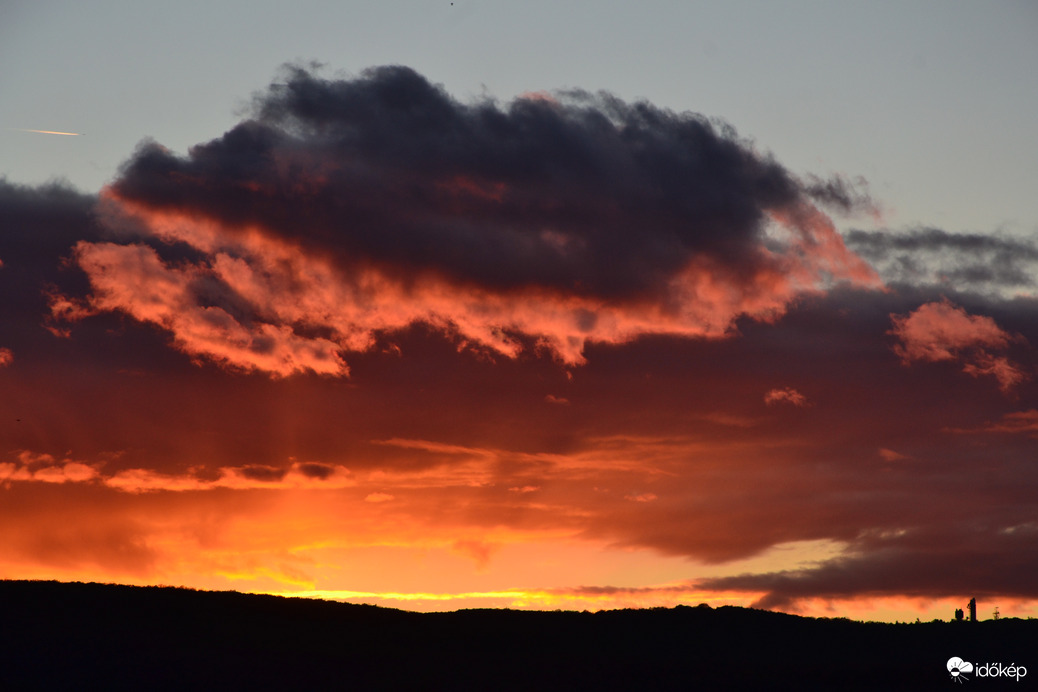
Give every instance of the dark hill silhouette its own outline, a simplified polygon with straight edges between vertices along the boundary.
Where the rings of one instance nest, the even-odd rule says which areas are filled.
[[[745,608],[707,606],[597,612],[540,612],[488,609],[426,614],[336,602],[174,588],[0,580],[0,690],[263,690],[663,690],[948,689],[952,682],[945,666],[950,657],[1028,666],[1027,687],[1038,678],[1038,620],[895,624],[809,618]]]

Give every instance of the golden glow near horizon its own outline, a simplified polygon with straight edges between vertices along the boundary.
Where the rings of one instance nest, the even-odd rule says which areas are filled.
[[[670,607],[678,605],[697,605],[702,603],[715,607],[727,605],[749,607],[753,599],[745,594],[720,594],[701,592],[673,587],[678,592],[662,596],[649,593],[639,593],[639,589],[621,590],[617,593],[597,594],[576,589],[514,589],[449,593],[431,592],[377,592],[332,590],[292,591],[265,591],[257,593],[287,597],[327,600],[394,608],[416,612],[447,612],[456,610],[478,608],[502,608],[520,610],[570,610],[596,611],[632,608]],[[663,587],[669,592],[671,588]]]

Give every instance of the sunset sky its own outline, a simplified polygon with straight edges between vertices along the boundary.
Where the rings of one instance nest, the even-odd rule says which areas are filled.
[[[586,609],[709,603],[884,620],[948,617],[975,595],[981,615],[1038,616],[1038,137],[1035,133],[1038,9],[1033,3],[863,2],[240,2],[12,2],[0,11],[0,577],[97,581],[318,596],[428,611],[475,606]]]

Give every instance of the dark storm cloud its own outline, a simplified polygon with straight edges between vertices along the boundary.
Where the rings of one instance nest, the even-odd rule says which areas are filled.
[[[170,332],[177,350],[239,372],[264,371],[277,378],[308,372],[337,377],[349,375],[348,358],[373,346],[378,337],[424,321],[455,342],[513,358],[525,349],[524,340],[567,365],[581,365],[588,342],[619,342],[658,332],[709,339],[729,336],[739,316],[773,321],[801,294],[843,282],[877,287],[876,272],[846,248],[830,219],[816,208],[803,184],[720,121],[578,90],[517,98],[505,106],[488,99],[464,105],[407,67],[380,67],[352,79],[328,80],[302,68],[287,68],[286,81],[257,96],[252,119],[181,157],[154,143],[143,143],[102,197],[99,215],[121,242],[77,244],[74,261],[89,276],[92,292],[81,301],[93,313],[122,313]],[[812,194],[853,206],[851,185],[839,180],[813,183]],[[68,310],[72,322],[85,313]]]
[[[725,124],[693,113],[676,113],[644,102],[627,103],[606,93],[564,92],[555,99],[520,98],[503,107],[489,100],[463,105],[407,67],[380,67],[348,80],[325,80],[300,67],[288,70],[287,79],[256,98],[254,117],[182,158],[156,145],[144,145],[125,166],[113,189],[118,197],[158,208],[201,214],[231,225],[259,224],[312,247],[332,251],[342,263],[371,262],[394,272],[435,271],[452,279],[500,289],[537,286],[609,296],[653,293],[695,254],[704,253],[735,272],[749,277],[765,260],[760,252],[761,232],[769,211],[788,211],[811,195],[846,208],[859,204],[860,195],[844,180],[813,181],[805,188],[774,160],[756,153]]]
[[[4,261],[14,260],[18,262],[37,261],[42,257],[50,259],[68,251],[76,241],[98,236],[97,227],[91,222],[91,209],[96,200],[95,196],[82,194],[59,182],[33,187],[11,183],[0,177],[0,209],[4,213],[0,217],[0,239]]]
[[[102,233],[91,213],[97,197],[79,193],[59,182],[36,187],[17,185],[0,178],[0,317],[13,329],[16,314],[20,320],[42,320],[48,290],[60,283],[84,292],[86,283],[81,273],[64,271],[62,261],[69,256],[77,241],[98,239]]]
[[[64,334],[63,327],[54,327],[49,308],[55,295],[84,295],[90,290],[87,277],[70,262],[76,243],[82,241],[94,242],[102,238],[104,232],[93,215],[96,196],[82,194],[59,182],[33,187],[13,184],[0,177],[0,348],[4,365],[18,364],[34,359],[45,359],[45,354],[59,348],[48,328]]]
[[[1038,269],[1038,246],[1032,240],[1001,235],[961,234],[951,233],[937,228],[927,227],[898,232],[851,230],[845,237],[848,246],[876,267],[887,282],[942,285],[961,290],[984,291],[1033,287]]]

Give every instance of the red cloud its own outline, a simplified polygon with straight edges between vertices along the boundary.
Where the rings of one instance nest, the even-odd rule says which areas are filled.
[[[783,389],[773,389],[768,391],[764,396],[764,400],[767,405],[771,405],[784,402],[799,407],[803,407],[808,405],[808,400],[803,394],[792,388],[787,388]]]
[[[901,461],[910,459],[910,457],[891,449],[885,448],[879,448],[879,454],[885,461],[890,462]]]
[[[1006,349],[1015,338],[1000,328],[992,318],[980,315],[971,315],[946,299],[924,304],[907,316],[892,314],[893,329],[889,333],[901,340],[893,349],[905,365],[918,361],[936,362],[954,360],[963,360],[963,371],[975,376],[990,375],[996,377],[1002,390],[1007,391],[1027,378],[1026,373],[1004,356],[996,356],[992,352]]]

